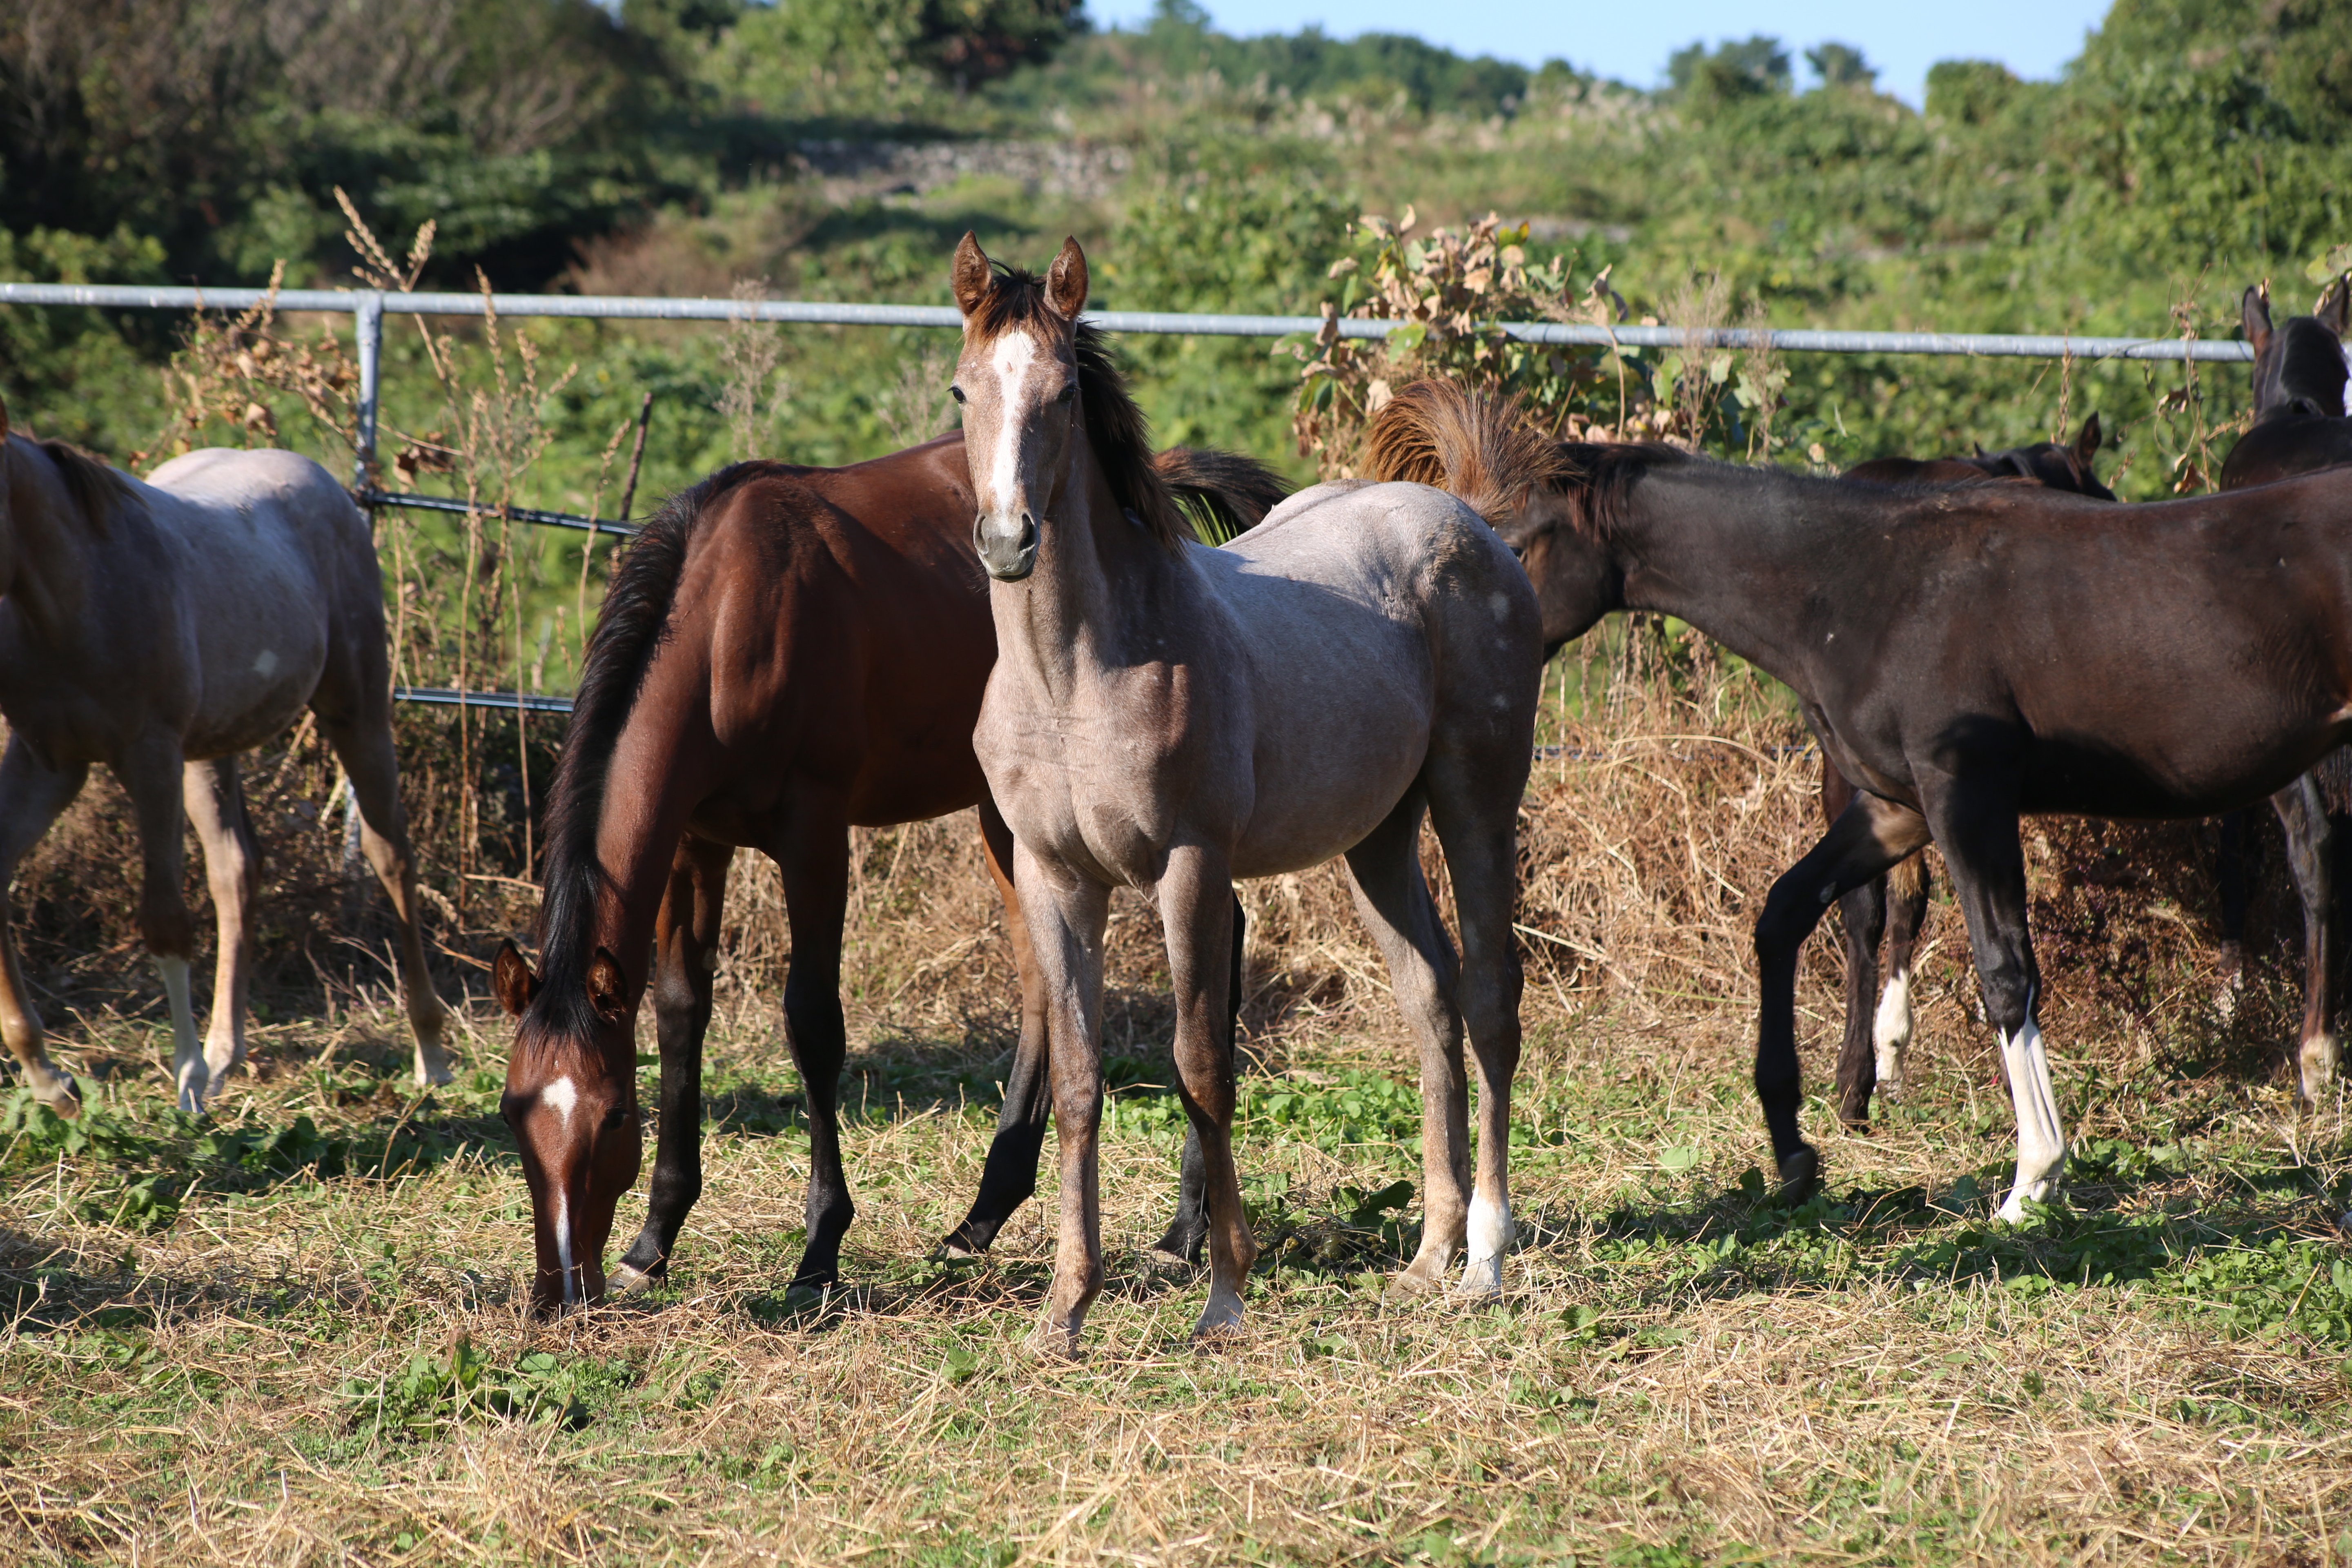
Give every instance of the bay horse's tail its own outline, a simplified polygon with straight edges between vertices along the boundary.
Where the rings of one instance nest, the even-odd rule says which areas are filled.
[[[1561,476],[1564,465],[1557,444],[1537,429],[1515,395],[1472,391],[1452,381],[1425,377],[1398,391],[1373,416],[1367,436],[1365,472],[1375,480],[1417,482],[1443,489],[1460,498],[1491,524],[1498,524],[1523,510],[1530,489]]]
[[[1290,493],[1288,484],[1270,467],[1246,456],[1218,450],[1179,447],[1164,449],[1154,456],[1153,465],[1192,521],[1196,533],[1207,543],[1221,543],[1256,525],[1276,506]]]

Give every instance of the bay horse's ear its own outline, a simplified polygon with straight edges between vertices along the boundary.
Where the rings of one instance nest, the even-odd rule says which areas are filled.
[[[540,990],[540,983],[513,941],[508,940],[501,944],[493,966],[493,991],[501,1006],[510,1016],[520,1017]]]
[[[2246,339],[2254,348],[2257,354],[2261,353],[2273,331],[2265,286],[2258,284],[2248,288],[2242,298],[2242,324]]]
[[[955,250],[951,270],[951,285],[960,310],[969,319],[989,293],[992,282],[990,265],[973,232],[967,231]]]
[[[2352,273],[2346,273],[2332,279],[2322,292],[2314,309],[2314,315],[2341,340],[2347,334],[2347,316],[2352,314]],[[0,416],[0,434],[5,434],[5,418]]]
[[[2087,473],[2096,453],[2102,445],[2103,432],[2099,415],[2095,411],[2087,416],[2080,429],[2074,448],[2074,456]]]
[[[1045,292],[1048,304],[1066,321],[1075,321],[1083,310],[1088,294],[1088,276],[1086,259],[1075,237],[1066,237],[1064,246],[1048,270]]]
[[[590,1002],[599,1016],[608,1022],[619,1022],[625,1016],[627,1009],[625,979],[618,962],[607,949],[599,945],[589,967],[585,983]]]

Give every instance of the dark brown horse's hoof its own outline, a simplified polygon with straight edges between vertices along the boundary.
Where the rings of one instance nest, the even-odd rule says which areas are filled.
[[[1781,1185],[1775,1195],[1777,1201],[1790,1205],[1803,1204],[1821,1190],[1820,1162],[1817,1152],[1808,1145],[1801,1147],[1779,1163],[1778,1173]]]

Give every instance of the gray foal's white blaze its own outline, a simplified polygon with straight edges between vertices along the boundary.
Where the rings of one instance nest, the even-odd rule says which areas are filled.
[[[1013,416],[1018,394],[1035,359],[1036,342],[1027,331],[1011,331],[997,339],[992,346],[991,363],[999,379],[1000,426],[990,479],[991,494],[984,500],[1000,520],[1012,518],[1017,506],[1018,442],[1024,420]]]
[[[2036,1021],[2030,1016],[2017,1035],[2001,1038],[2002,1056],[2011,1085],[2018,1128],[2018,1160],[2015,1184],[2000,1212],[2000,1218],[2016,1224],[2024,1220],[2026,1201],[2049,1202],[2055,1197],[2063,1178],[2066,1144],[2054,1098],[2044,1044]]]
[[[1893,972],[1883,993],[1874,1021],[1877,1086],[1890,1092],[1899,1092],[1905,1088],[1907,1054],[1913,1037],[1914,1020],[1908,969],[1899,967]]]

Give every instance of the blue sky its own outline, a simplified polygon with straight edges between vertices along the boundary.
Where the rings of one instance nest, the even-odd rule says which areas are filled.
[[[1871,0],[1690,0],[1647,5],[1580,3],[1571,0],[1202,0],[1220,31],[1238,36],[1294,31],[1314,22],[1337,37],[1375,30],[1412,34],[1465,54],[1488,54],[1533,65],[1553,56],[1643,87],[1660,83],[1669,54],[1696,38],[1712,42],[1765,32],[1789,46],[1803,83],[1802,48],[1829,39],[1853,45],[1880,70],[1880,86],[1917,105],[1930,64],[1954,58],[1998,59],[2021,77],[2050,79],[2076,54],[2106,11],[2106,0],[1979,0],[1951,6]],[[1138,25],[1150,16],[1153,0],[1087,0],[1087,11],[1098,26]]]

